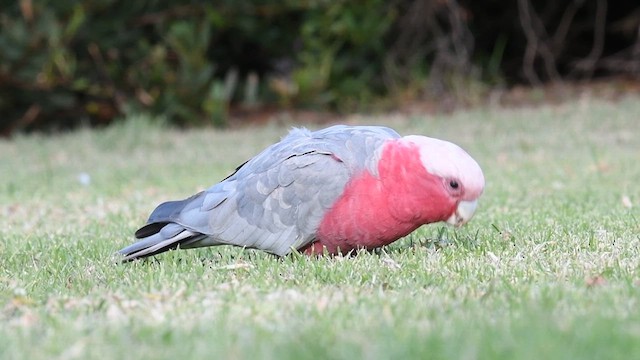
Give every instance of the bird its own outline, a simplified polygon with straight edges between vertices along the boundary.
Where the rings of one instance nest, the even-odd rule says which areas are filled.
[[[121,258],[125,262],[159,254],[168,250],[227,245],[257,249],[282,257],[295,252],[311,255],[344,255],[360,249],[372,250],[390,244],[426,224],[444,222],[457,227],[464,225],[473,217],[485,185],[484,175],[478,163],[462,148],[451,142],[421,135],[400,136],[395,130],[382,126],[364,126],[336,125],[313,131],[304,128],[294,128],[284,137],[235,169],[233,173],[209,188],[183,200],[163,202],[151,213],[146,224],[134,233],[138,241],[120,250]]]

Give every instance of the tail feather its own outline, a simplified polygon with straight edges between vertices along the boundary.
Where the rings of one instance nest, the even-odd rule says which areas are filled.
[[[191,244],[207,236],[205,235],[185,229],[181,231],[176,231],[172,229],[170,237],[165,236],[167,232],[165,231],[160,231],[145,238],[120,250],[119,253],[125,257],[121,260],[125,262],[154,255],[170,250],[174,249],[183,244]],[[172,226],[176,224],[168,224]]]
[[[139,229],[135,232],[135,237],[139,239],[141,239],[152,236],[154,234],[158,233],[162,228],[168,224],[170,224],[167,222],[158,222],[154,223],[149,223]]]

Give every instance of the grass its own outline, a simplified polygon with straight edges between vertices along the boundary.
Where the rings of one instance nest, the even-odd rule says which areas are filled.
[[[306,258],[298,255],[282,259],[252,251],[226,247],[170,252],[151,260],[123,265],[114,264],[112,253],[132,241],[131,235],[158,202],[186,197],[222,178],[237,165],[284,134],[286,129],[278,126],[221,132],[213,130],[176,131],[156,127],[142,116],[104,130],[84,130],[53,137],[29,135],[0,143],[0,359],[229,358],[303,359],[307,358],[562,359],[627,359],[640,357],[640,122],[640,98],[630,97],[614,104],[587,97],[573,103],[533,109],[486,109],[445,116],[349,117],[345,122],[388,124],[402,133],[420,133],[451,140],[465,147],[483,166],[488,184],[477,215],[467,227],[457,230],[438,225],[427,226],[377,253],[361,253],[352,258]]]

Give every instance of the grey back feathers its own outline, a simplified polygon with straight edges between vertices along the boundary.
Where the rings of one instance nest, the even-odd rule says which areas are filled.
[[[184,200],[167,202],[158,206],[150,216],[147,224],[136,232],[136,237],[141,240],[119,251],[127,260],[148,256],[177,247],[186,248],[226,244],[263,250],[281,256],[288,254],[294,249],[301,249],[314,241],[317,230],[325,214],[340,196],[351,177],[365,171],[377,175],[378,150],[385,141],[400,136],[393,130],[385,127],[336,125],[319,131],[311,132],[305,129],[294,129],[281,141],[271,146],[238,168],[233,174],[204,191]]]

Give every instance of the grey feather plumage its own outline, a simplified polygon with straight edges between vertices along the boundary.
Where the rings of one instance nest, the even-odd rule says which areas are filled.
[[[281,256],[305,247],[315,239],[316,232],[325,214],[340,196],[352,175],[365,171],[377,176],[378,150],[385,141],[401,137],[393,130],[385,127],[336,125],[322,130],[311,132],[305,129],[294,129],[281,141],[271,146],[238,168],[233,174],[206,190],[184,200],[167,202],[158,206],[150,216],[147,224],[136,232],[136,237],[141,240],[119,251],[127,260],[153,255],[176,247],[189,248],[224,244],[259,249]]]

